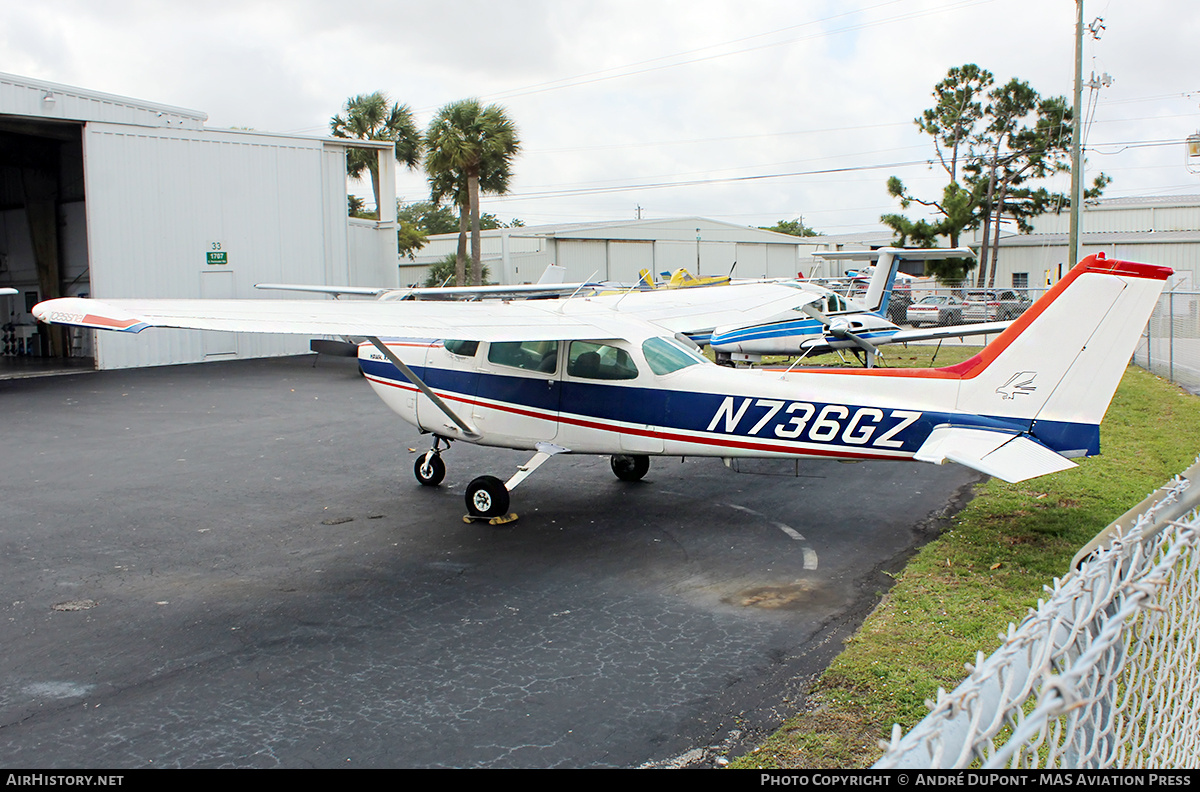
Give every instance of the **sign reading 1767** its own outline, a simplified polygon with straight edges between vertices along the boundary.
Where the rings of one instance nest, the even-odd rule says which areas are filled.
[[[224,266],[228,264],[227,253],[223,248],[222,242],[211,242],[209,248],[206,253],[206,261],[209,266]]]

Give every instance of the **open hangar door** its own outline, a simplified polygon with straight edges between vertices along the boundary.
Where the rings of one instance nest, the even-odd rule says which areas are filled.
[[[0,114],[0,287],[15,288],[19,294],[0,296],[0,378],[94,365],[90,333],[39,326],[29,311],[36,302],[56,297],[88,295],[91,289],[86,224],[85,188],[81,123]]]

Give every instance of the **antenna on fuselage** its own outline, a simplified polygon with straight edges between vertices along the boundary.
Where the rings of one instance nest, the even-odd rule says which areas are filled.
[[[578,295],[580,291],[590,284],[591,280],[599,272],[594,270],[587,280],[582,283],[569,295],[563,299],[558,309],[559,314],[564,312],[566,302]]]
[[[631,286],[621,294],[617,301],[615,301],[611,307],[615,311],[617,307],[624,298],[626,296],[635,290],[639,290],[640,281]]]

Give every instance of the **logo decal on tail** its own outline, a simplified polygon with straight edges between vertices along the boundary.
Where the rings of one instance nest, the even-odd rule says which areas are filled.
[[[996,393],[1000,394],[1004,400],[1012,400],[1018,395],[1029,395],[1035,391],[1036,387],[1032,384],[1037,374],[1036,372],[1024,371],[1012,375],[1001,387],[996,389]]]

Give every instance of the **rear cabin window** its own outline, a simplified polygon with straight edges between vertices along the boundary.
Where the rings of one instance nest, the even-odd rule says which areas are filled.
[[[472,357],[476,355],[479,341],[447,340],[443,342],[445,349],[453,354],[468,357]]]
[[[488,358],[490,363],[538,372],[552,374],[557,371],[558,341],[527,341],[525,342],[494,342],[489,345]]]
[[[635,379],[638,375],[638,370],[630,355],[624,350],[614,346],[590,342],[576,341],[571,343],[569,352],[567,374],[572,377],[600,380],[626,380]]]

